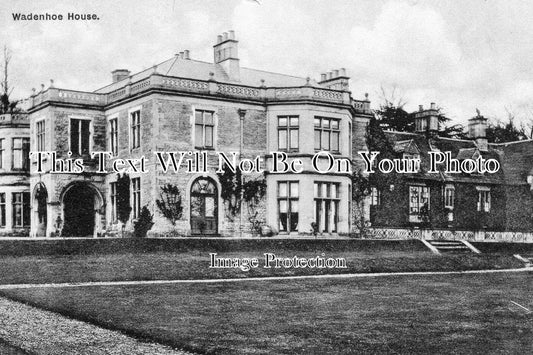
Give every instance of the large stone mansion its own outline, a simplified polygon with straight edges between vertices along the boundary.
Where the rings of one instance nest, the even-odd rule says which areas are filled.
[[[311,223],[318,219],[320,232],[331,234],[351,232],[351,180],[348,174],[317,174],[311,167],[311,157],[318,151],[329,151],[335,156],[351,159],[356,151],[364,147],[363,131],[370,114],[370,103],[366,100],[354,100],[351,95],[345,70],[341,69],[322,74],[320,81],[241,67],[238,54],[238,43],[232,30],[218,37],[213,49],[214,63],[192,60],[189,51],[183,51],[165,62],[136,74],[123,69],[113,71],[111,84],[93,92],[81,92],[50,87],[33,96],[29,116],[32,151],[55,151],[60,159],[83,157],[86,169],[83,173],[37,173],[36,161],[32,159],[29,189],[32,193],[31,236],[57,235],[58,229],[69,230],[72,235],[97,235],[118,229],[116,206],[116,173],[98,173],[96,165],[91,163],[91,151],[109,151],[119,158],[148,157],[147,173],[131,173],[132,219],[136,219],[142,206],[147,206],[155,214],[155,224],[151,232],[162,233],[173,228],[161,215],[155,205],[162,184],[173,183],[180,187],[184,202],[183,218],[174,229],[184,235],[207,234],[224,235],[251,234],[243,218],[228,218],[225,203],[221,199],[221,186],[215,173],[216,165],[210,161],[208,173],[188,174],[165,173],[155,167],[154,151],[208,151],[210,158],[215,151],[238,152],[241,158],[252,158],[259,155],[268,166],[272,151],[282,151],[303,161],[304,171],[299,174],[271,174],[266,177],[266,198],[260,209],[261,216],[274,233],[311,233]]]
[[[0,173],[0,228],[6,233],[20,232],[35,236],[90,236],[109,235],[121,230],[117,217],[117,173],[98,172],[98,162],[90,156],[95,152],[106,151],[121,159],[147,158],[147,173],[130,172],[132,214],[127,229],[146,205],[154,215],[155,224],[151,232],[161,236],[173,230],[181,235],[249,236],[251,232],[246,209],[239,218],[229,216],[227,203],[222,198],[222,186],[216,173],[217,165],[216,152],[237,152],[240,158],[260,157],[266,167],[272,163],[272,152],[282,152],[303,162],[302,173],[266,174],[266,194],[258,207],[260,220],[275,234],[303,234],[342,235],[356,232],[358,227],[352,194],[352,174],[318,173],[311,165],[312,156],[322,151],[360,166],[358,151],[366,150],[366,128],[372,113],[368,99],[357,100],[352,97],[345,69],[340,69],[321,74],[318,80],[240,67],[237,42],[233,30],[218,37],[213,49],[214,62],[193,60],[189,51],[183,51],[166,61],[136,74],[122,68],[112,72],[112,83],[91,93],[51,87],[32,94],[27,116],[6,115],[0,123],[2,162]],[[487,145],[484,135],[486,121],[478,117],[471,120],[471,139],[462,141],[439,139],[434,106],[415,114],[417,133],[384,132],[394,156],[416,157],[435,149],[452,151],[455,157],[471,158],[481,155],[495,156],[502,164],[502,172],[495,177],[427,175],[424,171],[403,177],[399,183],[373,187],[367,201],[366,216],[374,226],[393,227],[421,227],[421,208],[430,209],[429,215],[439,228],[496,228],[500,230],[533,229],[533,144],[529,142],[504,145]],[[207,173],[165,173],[156,166],[154,152],[203,151],[208,155]],[[183,197],[183,216],[174,227],[163,217],[156,206],[161,187],[167,182],[178,186]],[[84,172],[50,172],[52,160],[49,156],[44,162],[46,169],[39,173],[36,159],[26,160],[29,151],[55,151],[59,160],[84,158]],[[469,225],[481,216],[483,220],[479,226]]]

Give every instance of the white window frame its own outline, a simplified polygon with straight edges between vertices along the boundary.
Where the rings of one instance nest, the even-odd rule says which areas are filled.
[[[370,205],[373,206],[379,206],[381,203],[381,192],[377,187],[373,186],[371,187],[370,196]]]
[[[129,143],[128,141],[130,151],[141,148],[142,134],[142,105],[141,105],[128,109],[128,131]],[[139,113],[139,144],[137,147],[133,147],[133,139],[132,114],[138,111]],[[118,127],[118,121],[117,123],[117,129]]]
[[[109,151],[111,151],[112,152],[114,156],[118,156],[119,148],[118,150],[119,136],[119,116],[120,115],[116,114],[115,115],[109,116],[107,122],[107,123],[109,130],[109,138],[108,142],[109,146]],[[111,121],[116,120],[116,147],[115,145],[116,151],[116,155],[112,148],[113,148],[112,139],[113,141]]]
[[[443,193],[444,207],[453,210],[455,206],[455,187],[452,185],[445,185]]]
[[[140,215],[142,208],[142,184],[141,177],[139,176],[137,177],[132,177],[131,180],[131,197],[132,201],[131,202],[133,215],[133,219],[137,219]],[[134,181],[138,181],[139,182],[138,189],[135,189],[135,186]],[[137,198],[138,195],[138,200]]]
[[[217,149],[218,139],[218,130],[219,120],[217,108],[205,105],[205,106],[192,107],[192,115],[190,116],[191,134],[191,144],[193,148],[205,148],[204,144],[205,142],[205,129],[204,131],[202,144],[200,146],[196,141],[196,128],[195,117],[197,111],[207,111],[213,113],[213,146],[207,148],[215,150]],[[236,118],[238,120],[238,114]]]
[[[490,187],[482,186],[476,186],[476,190],[478,191],[477,212],[483,212],[490,213],[491,211],[491,202],[492,204],[491,197],[491,191]]]
[[[35,127],[36,148],[37,151],[46,151],[46,119],[43,118],[35,121]],[[44,130],[41,132],[42,134],[42,146],[41,148],[39,143],[40,134],[38,127],[42,122]],[[69,119],[69,124],[70,124],[70,120]],[[70,136],[69,134],[69,138],[70,140]],[[69,130],[70,128],[70,126],[69,125]]]
[[[89,128],[89,157],[93,150],[93,138],[94,134],[93,119],[92,117],[85,116],[81,116],[69,115],[68,120],[68,150],[72,152],[72,155],[78,155],[71,151],[72,144],[71,139],[71,122],[73,119],[76,120],[88,120],[90,121]],[[80,133],[81,135],[81,131],[80,129]],[[81,143],[80,146],[81,148]]]

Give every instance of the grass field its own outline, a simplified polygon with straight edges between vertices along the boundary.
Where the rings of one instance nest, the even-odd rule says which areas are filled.
[[[380,277],[360,279],[318,279],[275,281],[252,281],[236,283],[87,287],[55,289],[48,288],[25,290],[1,291],[8,297],[134,335],[202,353],[274,353],[278,354],[387,353],[411,354],[456,353],[466,354],[521,353],[533,353],[533,316],[510,302],[514,301],[532,310],[533,272],[496,274]]]
[[[292,240],[288,241],[278,240],[151,240],[90,240],[0,241],[0,271],[0,284],[81,282],[98,281],[189,279],[238,278],[264,276],[301,275],[334,273],[359,273],[411,271],[443,271],[523,267],[522,263],[507,254],[434,255],[419,241],[322,240],[310,241]],[[282,268],[278,269],[258,267],[246,272],[238,268],[220,269],[209,268],[209,256],[210,252],[216,252],[218,256],[228,258],[256,257],[262,261],[264,251],[285,257],[313,257],[324,253],[325,257],[345,258],[347,267],[342,269]]]
[[[374,252],[358,251],[330,252],[325,255],[337,258],[342,257],[346,259],[347,268],[339,269],[279,268],[262,268],[262,252],[230,252],[218,254],[228,258],[257,256],[261,261],[260,267],[245,272],[238,268],[218,269],[209,268],[209,253],[196,251],[195,252],[173,253],[162,252],[97,255],[98,254],[82,255],[34,256],[4,257],[0,259],[0,284],[81,282],[96,281],[149,280],[231,278],[267,276],[352,273],[365,272],[438,271],[501,268],[515,268],[524,266],[521,262],[509,256],[495,255],[435,255],[429,252],[382,251]],[[299,250],[280,251],[277,255],[307,257],[315,257],[318,253]]]

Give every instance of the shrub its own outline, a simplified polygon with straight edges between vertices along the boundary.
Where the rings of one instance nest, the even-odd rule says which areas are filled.
[[[148,232],[152,227],[154,225],[153,220],[153,216],[145,205],[144,205],[138,218],[134,223],[134,236],[138,238],[145,238]]]
[[[156,200],[157,207],[163,215],[166,218],[175,226],[176,222],[182,218],[182,214],[183,210],[181,194],[179,188],[175,185],[167,184],[161,187],[160,198]]]

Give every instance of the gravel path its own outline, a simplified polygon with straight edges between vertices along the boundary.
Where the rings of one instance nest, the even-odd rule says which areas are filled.
[[[33,354],[54,355],[63,354],[67,355],[86,354],[133,355],[137,354],[158,355],[186,355],[191,353],[174,350],[170,347],[155,343],[145,343],[115,331],[105,329],[83,322],[67,318],[58,314],[33,307],[0,297],[0,337],[13,345]]]

